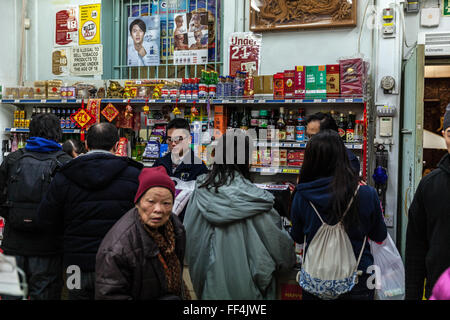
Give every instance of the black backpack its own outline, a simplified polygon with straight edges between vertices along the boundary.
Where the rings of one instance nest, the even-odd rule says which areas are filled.
[[[9,178],[7,188],[7,196],[6,205],[8,209],[7,222],[14,229],[31,232],[39,230],[36,220],[38,206],[48,190],[50,182],[55,174],[57,169],[64,165],[56,159],[65,153],[60,151],[49,153],[44,153],[30,152],[20,149],[21,155],[10,167],[9,172]]]

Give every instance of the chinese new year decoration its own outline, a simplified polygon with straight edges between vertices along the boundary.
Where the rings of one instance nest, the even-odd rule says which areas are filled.
[[[119,111],[110,103],[102,110],[101,114],[110,122],[111,122],[119,115]]]
[[[80,109],[78,109],[75,113],[70,116],[72,121],[74,121],[77,127],[81,128],[80,136],[80,140],[83,141],[85,140],[85,131],[87,127],[93,124],[95,124],[96,120],[96,117],[89,112],[89,111],[84,108],[84,101],[82,101],[82,105]]]

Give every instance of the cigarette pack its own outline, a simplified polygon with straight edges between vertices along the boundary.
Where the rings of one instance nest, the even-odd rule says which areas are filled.
[[[316,66],[306,66],[306,78],[305,93],[305,97],[315,97],[317,93],[316,84],[317,75],[318,67]]]
[[[294,84],[295,74],[295,70],[285,70],[284,73],[284,97],[287,98],[293,98],[294,96],[295,89]]]
[[[294,96],[297,98],[304,98],[305,96],[305,83],[306,79],[305,68],[304,66],[297,66],[295,67],[294,76]]]
[[[338,95],[340,92],[339,77],[340,79],[339,70],[339,64],[335,64],[333,65],[327,65],[326,68],[326,79],[327,95]]]
[[[325,65],[321,65],[317,67],[316,87],[316,97],[319,98],[326,98],[327,89],[326,74],[326,67]]]
[[[273,81],[273,76],[271,75],[264,75],[264,94],[273,94],[273,86],[274,88]]]
[[[254,76],[254,94],[263,94],[264,92],[264,76]]]

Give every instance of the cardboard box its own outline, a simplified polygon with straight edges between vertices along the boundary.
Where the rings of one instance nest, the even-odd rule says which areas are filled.
[[[306,75],[305,71],[306,71],[304,66],[297,66],[295,67],[294,76],[294,97],[297,98],[304,98],[305,96],[305,87]]]
[[[287,158],[288,150],[286,149],[280,149],[279,152],[279,165],[282,166],[287,166]]]
[[[226,133],[227,125],[227,120],[225,107],[222,105],[215,105],[214,108],[214,135],[216,139],[220,137],[222,135]]]
[[[263,94],[264,92],[264,76],[254,76],[254,94]]]
[[[317,93],[316,89],[316,85],[317,71],[318,67],[316,66],[306,66],[306,71],[305,92],[305,97],[315,97]]]
[[[322,65],[317,67],[316,88],[316,97],[321,98],[326,98],[327,90],[326,65]]]
[[[273,94],[273,86],[274,88],[273,81],[273,76],[271,75],[264,75],[264,94]]]
[[[339,64],[336,64],[332,65],[326,65],[326,79],[327,95],[339,95],[340,91],[340,81]]]
[[[277,73],[273,75],[273,98],[276,99],[284,99],[284,73]]]
[[[295,70],[285,70],[284,73],[284,97],[287,98],[293,98],[294,96],[294,92],[295,92],[294,88]]]

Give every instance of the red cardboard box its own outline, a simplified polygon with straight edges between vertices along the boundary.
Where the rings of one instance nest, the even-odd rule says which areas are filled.
[[[340,81],[339,64],[335,64],[333,65],[327,65],[326,68],[326,81],[327,95],[339,95],[340,91]]]
[[[293,98],[294,96],[295,89],[294,85],[295,75],[295,70],[285,70],[284,73],[284,97],[287,98]]]
[[[306,82],[305,67],[303,66],[296,66],[294,72],[294,96],[297,98],[304,98],[305,96],[305,80]]]
[[[273,95],[274,99],[284,99],[284,73],[275,73],[273,77]]]

